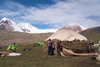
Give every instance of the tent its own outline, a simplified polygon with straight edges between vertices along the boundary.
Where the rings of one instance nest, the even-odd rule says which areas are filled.
[[[41,46],[44,46],[44,42],[38,42],[37,44]]]
[[[18,49],[17,45],[13,44],[12,45],[8,45],[10,46],[6,49],[8,50],[15,49],[15,50]]]
[[[65,29],[61,29],[59,30],[46,39],[45,41],[50,40],[48,39],[54,40],[55,39],[63,41],[72,41],[76,39],[77,40],[81,40],[79,41],[83,40],[87,41],[87,38],[80,34],[71,30]]]
[[[60,29],[57,31],[45,40],[45,43],[49,43],[48,42],[48,40],[51,39],[52,41],[56,40],[60,41],[58,40],[63,41],[69,41],[78,40],[82,41],[83,40],[87,41],[87,38],[80,34],[71,30],[67,29]],[[44,51],[45,53],[48,49],[47,46],[48,48],[47,44],[45,44],[44,47]]]

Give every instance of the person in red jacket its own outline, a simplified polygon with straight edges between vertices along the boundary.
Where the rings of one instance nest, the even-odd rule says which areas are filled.
[[[57,46],[57,56],[61,55],[60,54],[60,52],[63,46],[61,45],[61,41],[60,41]]]

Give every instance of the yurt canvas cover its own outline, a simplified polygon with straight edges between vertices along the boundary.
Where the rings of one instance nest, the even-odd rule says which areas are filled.
[[[72,41],[76,39],[77,40],[85,40],[86,42],[87,38],[80,34],[71,30],[65,29],[61,29],[59,30],[53,34],[44,41],[46,41],[50,39],[52,40],[55,39],[63,41]]]

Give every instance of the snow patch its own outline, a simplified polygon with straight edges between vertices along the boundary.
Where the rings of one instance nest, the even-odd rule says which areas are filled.
[[[3,21],[10,20],[8,19],[4,17],[5,18],[2,18]]]

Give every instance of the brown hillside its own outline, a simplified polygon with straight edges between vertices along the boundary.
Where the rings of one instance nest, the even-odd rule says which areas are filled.
[[[0,30],[0,45],[9,45],[14,43],[15,41],[16,45],[21,45],[21,44],[25,45],[26,44],[30,44],[37,43],[39,41],[43,41],[51,35],[54,33],[36,33],[32,34],[26,33],[21,32],[9,31]]]
[[[95,34],[100,33],[100,25],[99,27],[95,27],[87,29],[79,33],[85,36],[90,36]]]

